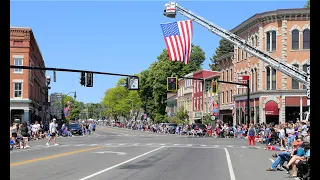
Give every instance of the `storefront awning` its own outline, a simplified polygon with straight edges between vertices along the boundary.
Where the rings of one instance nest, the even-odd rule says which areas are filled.
[[[275,116],[279,115],[279,113],[278,104],[274,101],[268,101],[265,106],[265,115],[268,116]]]

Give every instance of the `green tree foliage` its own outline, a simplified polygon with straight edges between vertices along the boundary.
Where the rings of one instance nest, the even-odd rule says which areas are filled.
[[[140,76],[140,89],[139,93],[142,103],[142,107],[147,113],[150,118],[158,122],[165,121],[165,105],[164,100],[166,100],[167,89],[166,85],[167,77],[174,76],[183,76],[189,73],[196,71],[201,70],[201,66],[205,59],[205,54],[203,50],[198,46],[192,45],[190,60],[186,66],[184,63],[173,61],[172,63],[169,59],[168,53],[166,49],[157,57],[157,61],[151,64],[148,69],[141,72],[139,78]]]
[[[62,98],[62,109],[63,109],[68,106],[68,103],[70,103],[70,113],[68,117],[66,118],[63,118],[67,121],[72,120],[79,119],[79,115],[81,111],[84,106],[85,105],[81,102],[76,101],[73,97],[65,95],[63,95]],[[64,117],[64,115],[62,116]]]
[[[141,100],[139,95],[137,91],[128,91],[124,86],[125,79],[121,78],[118,82],[116,86],[116,87],[109,89],[105,92],[105,95],[101,103],[103,111],[104,111],[104,115],[108,115],[112,114],[114,118],[118,115],[128,117],[130,116],[130,111],[133,107],[134,112],[136,112],[140,109],[141,105]]]
[[[219,71],[220,69],[219,65],[217,61],[217,57],[218,58],[226,54],[234,51],[234,47],[233,44],[228,41],[224,39],[221,39],[219,43],[219,47],[217,47],[215,53],[210,59],[210,61],[213,63],[209,65],[211,69],[211,70],[215,71]]]
[[[203,122],[203,124],[207,125],[211,125],[212,123],[211,116],[208,114],[207,113],[204,117]]]
[[[183,107],[179,109],[179,112],[178,110],[176,117],[177,115],[177,118],[183,122],[187,122],[189,117],[188,114],[187,109],[186,111]]]
[[[304,8],[310,8],[310,0],[307,0],[306,4],[305,4]]]

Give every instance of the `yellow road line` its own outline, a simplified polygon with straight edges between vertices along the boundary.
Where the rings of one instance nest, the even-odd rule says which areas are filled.
[[[88,151],[102,148],[105,146],[97,146],[99,147],[90,148],[79,150],[69,152],[65,153],[58,154],[50,156],[48,156],[40,158],[33,159],[19,162],[12,163],[11,162],[10,167],[12,167],[25,164],[41,161],[51,159],[60,157],[74,154]]]

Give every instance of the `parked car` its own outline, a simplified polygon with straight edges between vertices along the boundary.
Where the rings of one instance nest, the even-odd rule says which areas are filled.
[[[73,135],[78,134],[78,135],[82,135],[82,129],[80,124],[76,123],[71,123],[73,124],[69,124],[69,130]]]
[[[177,124],[173,123],[168,123],[166,124],[168,127],[169,133],[171,134],[175,134],[175,129],[176,131]]]

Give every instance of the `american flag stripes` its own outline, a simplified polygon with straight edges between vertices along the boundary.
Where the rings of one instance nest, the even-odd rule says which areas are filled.
[[[213,98],[212,94],[211,94],[209,102],[209,107],[211,107],[213,103]]]
[[[186,64],[188,64],[190,58],[191,50],[192,36],[193,30],[192,23],[191,19],[186,21],[181,21],[164,24],[161,24],[161,26],[165,41],[169,56],[170,61],[178,61],[183,62]]]

